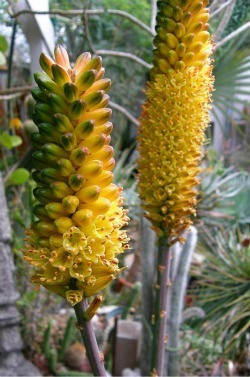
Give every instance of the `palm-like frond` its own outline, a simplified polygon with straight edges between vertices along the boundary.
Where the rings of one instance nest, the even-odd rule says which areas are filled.
[[[216,40],[214,59],[215,92],[213,94],[213,100],[214,106],[212,112],[214,119],[224,132],[224,123],[219,113],[227,120],[232,120],[232,115],[236,114],[237,118],[247,117],[242,110],[245,105],[250,102],[250,60],[247,41],[249,40],[250,31],[249,28],[244,29],[244,32],[239,32],[249,20],[250,3],[242,1],[231,1],[226,2],[213,2],[211,6],[212,18],[211,23],[211,27]],[[216,6],[221,9],[216,11]]]
[[[247,198],[250,192],[250,178],[248,173],[244,171],[234,171],[233,167],[226,168],[221,165],[221,162],[217,162],[214,165],[210,165],[201,172],[201,183],[199,189],[197,212],[197,218],[201,221],[203,225],[212,226],[221,226],[225,227],[232,226],[232,224],[246,223],[250,223],[250,209]],[[239,211],[239,207],[243,205],[242,211]]]
[[[219,110],[227,119],[231,119],[230,110],[241,116],[249,119],[249,116],[243,114],[242,108],[248,104],[250,99],[250,57],[245,53],[235,52],[233,55],[229,54],[221,59],[214,69],[215,80],[213,96],[213,105],[212,114],[222,128],[223,128],[222,120],[218,119],[217,110]]]

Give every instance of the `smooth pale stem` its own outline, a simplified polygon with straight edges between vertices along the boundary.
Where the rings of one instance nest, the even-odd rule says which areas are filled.
[[[151,376],[163,376],[164,363],[165,347],[167,340],[166,335],[167,304],[169,288],[170,284],[170,248],[166,237],[161,237],[159,240],[158,251],[157,280],[155,286],[156,293],[155,298],[154,323],[153,328],[153,338],[152,357]]]
[[[94,376],[98,376],[105,377],[107,376],[102,358],[101,354],[99,350],[94,331],[93,325],[91,320],[86,320],[84,317],[84,313],[87,309],[89,307],[86,299],[81,302],[77,303],[74,307],[75,312],[78,322],[78,329],[80,330],[86,351],[87,356],[93,372]]]

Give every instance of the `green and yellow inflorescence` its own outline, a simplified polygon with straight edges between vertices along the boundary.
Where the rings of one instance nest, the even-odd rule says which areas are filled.
[[[146,215],[160,236],[164,235],[171,238],[173,242],[177,240],[183,231],[192,224],[191,215],[195,215],[196,197],[197,193],[195,187],[199,182],[197,175],[200,170],[198,166],[201,156],[201,147],[204,142],[204,131],[209,122],[208,114],[210,107],[212,86],[213,82],[211,61],[212,41],[208,29],[209,12],[206,7],[208,0],[201,1],[193,0],[166,0],[157,2],[159,10],[157,17],[156,36],[154,40],[155,49],[153,62],[154,66],[151,72],[151,79],[146,91],[147,98],[143,108],[138,136],[140,157],[138,162],[139,166],[139,192]]]
[[[120,271],[117,256],[128,246],[126,232],[120,229],[129,222],[125,211],[122,207],[121,189],[114,184],[112,171],[114,167],[113,148],[109,145],[112,125],[109,121],[111,110],[106,107],[109,97],[106,93],[110,86],[110,79],[103,78],[104,70],[100,56],[92,58],[90,53],[84,53],[78,57],[72,69],[66,50],[59,45],[55,50],[55,61],[45,54],[41,54],[40,63],[45,73],[35,73],[35,80],[38,87],[31,91],[36,102],[33,119],[40,130],[30,136],[36,150],[33,154],[33,164],[36,169],[32,175],[38,186],[34,190],[34,195],[38,202],[32,210],[38,220],[32,223],[31,228],[27,232],[27,245],[23,251],[25,260],[37,268],[36,272],[31,281],[64,297],[73,305],[87,297],[94,295],[108,285]]]

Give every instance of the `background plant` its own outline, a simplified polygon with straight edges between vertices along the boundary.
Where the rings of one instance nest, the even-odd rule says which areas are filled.
[[[229,357],[234,359],[242,359],[244,352],[247,346],[246,337],[250,327],[249,315],[250,311],[250,261],[249,257],[250,253],[250,240],[249,225],[244,227],[221,231],[215,230],[211,232],[207,233],[206,240],[203,245],[202,252],[205,258],[202,267],[199,272],[196,268],[193,268],[192,273],[197,279],[197,287],[195,297],[196,302],[200,303],[205,311],[207,320],[209,321],[206,327],[206,331],[210,331],[217,332],[217,342],[222,346],[224,357]]]

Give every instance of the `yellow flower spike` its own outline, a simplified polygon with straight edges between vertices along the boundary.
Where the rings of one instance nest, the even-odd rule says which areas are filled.
[[[71,68],[67,51],[59,45],[55,50],[55,61],[42,53],[40,61],[44,73],[35,73],[35,79],[39,87],[31,92],[37,103],[35,107],[34,120],[38,126],[39,131],[31,139],[36,150],[32,156],[36,170],[32,175],[39,186],[34,189],[34,196],[38,202],[33,211],[38,220],[33,222],[27,233],[27,244],[23,252],[25,260],[37,269],[31,281],[52,291],[65,298],[74,306],[84,298],[94,295],[107,286],[120,271],[116,257],[126,249],[128,240],[121,228],[129,223],[126,211],[122,209],[121,189],[114,184],[112,171],[114,167],[113,149],[110,145],[110,135],[113,126],[109,119],[112,111],[106,107],[110,97],[104,93],[110,88],[111,83],[109,79],[103,77],[105,71],[100,57],[91,58],[90,52],[82,54]],[[97,308],[101,300],[95,299],[90,309],[91,313]]]
[[[201,157],[201,148],[204,141],[204,131],[209,121],[208,114],[210,107],[212,86],[213,82],[210,56],[212,49],[212,40],[207,30],[208,12],[206,8],[208,1],[167,0],[169,1],[159,2],[159,9],[156,29],[157,35],[155,39],[157,47],[154,53],[154,67],[151,74],[151,81],[148,85],[146,92],[147,99],[144,105],[140,123],[138,142],[140,155],[138,163],[139,179],[139,192],[146,217],[150,220],[158,235],[172,238],[173,242],[178,240],[180,234],[192,224],[191,216],[195,215],[196,193],[195,187],[199,182],[197,175],[199,171],[198,164]],[[167,43],[158,43],[158,39]]]

